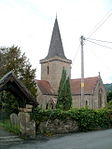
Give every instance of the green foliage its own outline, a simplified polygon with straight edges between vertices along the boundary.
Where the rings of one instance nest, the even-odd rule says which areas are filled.
[[[57,108],[64,110],[69,110],[71,107],[72,103],[72,99],[70,87],[69,77],[67,77],[66,71],[64,68],[62,72],[62,77],[61,78],[59,87],[58,92],[57,102],[56,107]]]
[[[112,124],[112,117],[111,119],[112,110],[107,109],[107,108],[96,110],[86,108],[76,109],[71,109],[67,111],[59,110],[61,109],[47,110],[43,110],[40,108],[36,108],[33,110],[32,117],[38,124],[41,122],[45,121],[58,119],[60,120],[64,120],[68,118],[77,121],[77,122],[79,126],[79,131],[86,131],[100,129],[105,128],[109,128]]]
[[[112,83],[108,84],[104,84],[105,88],[106,88],[107,92],[111,92],[112,90]]]
[[[111,110],[112,108],[112,100],[111,100],[107,103],[106,108]]]
[[[10,120],[6,120],[4,121],[0,121],[0,127],[2,127],[6,129],[11,132],[16,133],[14,134],[20,135],[20,131],[19,127],[17,127],[13,126],[10,122]]]
[[[97,129],[102,128],[108,128],[109,126],[110,121],[108,117],[107,111],[103,109],[97,110],[88,109],[86,108],[87,109],[81,108],[83,109],[78,109],[80,110],[76,113],[75,117],[79,124],[79,127],[81,131],[85,131]]]
[[[15,97],[9,92],[4,91],[0,93],[1,94],[0,98],[3,98],[1,99],[0,110],[3,111],[4,111],[8,113],[9,114],[14,113],[18,113],[18,108],[19,106],[17,101],[19,100],[15,100]]]
[[[110,92],[107,92],[107,102],[112,101],[112,91],[108,91]]]
[[[39,122],[46,121],[49,119],[53,120],[57,118],[63,120],[66,118],[66,113],[65,115],[66,112],[59,109],[57,109],[51,110],[53,109],[44,110],[38,107],[34,109],[32,114],[32,118],[36,121],[40,120],[38,121],[41,121]]]
[[[34,96],[36,96],[37,91],[36,86],[36,84],[34,80],[35,80],[35,75],[36,69],[32,69],[32,66],[27,58],[26,59],[25,53],[21,54],[21,52],[20,48],[13,46],[12,47],[6,48],[1,48],[0,51],[1,58],[0,59],[0,78],[5,74],[8,72],[13,70],[14,72],[14,73],[18,79],[20,79],[31,93]]]
[[[35,75],[36,69],[32,69],[32,67],[29,61],[26,57],[24,53],[22,55],[20,48],[19,48],[15,46],[11,46],[13,47],[4,48],[0,48],[0,78],[1,78],[8,72],[13,70],[17,78],[23,82],[23,83],[30,92],[32,95],[32,96],[36,97],[37,95],[37,91],[35,79]],[[12,108],[12,112],[16,110],[18,106],[17,99],[18,98],[17,96],[13,96],[10,94],[6,92],[0,94],[0,107],[2,103],[5,104],[6,109],[9,111],[10,114],[11,110]],[[20,104],[25,104],[23,103],[22,103]]]

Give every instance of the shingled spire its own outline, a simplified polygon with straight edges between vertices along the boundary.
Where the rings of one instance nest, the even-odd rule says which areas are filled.
[[[60,57],[64,59],[67,59],[65,56],[62,43],[60,32],[58,22],[57,17],[56,17],[53,29],[51,40],[48,53],[47,57],[44,59],[48,59],[56,56]]]

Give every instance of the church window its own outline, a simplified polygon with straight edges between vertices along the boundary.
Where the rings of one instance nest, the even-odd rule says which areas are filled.
[[[84,105],[88,106],[88,101],[86,99],[86,104]]]
[[[99,89],[98,98],[98,108],[101,108],[102,106],[102,89]]]
[[[48,109],[48,102],[46,105],[46,109]]]
[[[47,74],[49,74],[49,66],[47,66]]]

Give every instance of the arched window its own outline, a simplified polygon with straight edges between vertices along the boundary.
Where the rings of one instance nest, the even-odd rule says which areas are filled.
[[[46,105],[46,109],[48,109],[48,102]]]
[[[98,108],[101,108],[102,106],[102,89],[100,87],[98,94]]]
[[[47,74],[49,74],[49,66],[47,66]]]
[[[87,99],[85,105],[88,106],[88,102]]]

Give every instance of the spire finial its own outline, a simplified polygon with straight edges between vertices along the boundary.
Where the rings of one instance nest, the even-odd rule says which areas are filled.
[[[56,13],[56,20],[57,18],[57,11]]]
[[[98,75],[100,79],[101,75],[100,72],[97,73],[100,75]]]

